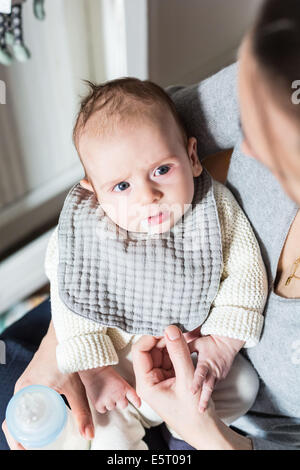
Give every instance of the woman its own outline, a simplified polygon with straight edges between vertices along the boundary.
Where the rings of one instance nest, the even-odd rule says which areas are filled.
[[[245,351],[261,378],[260,388],[256,401],[249,413],[235,422],[234,426],[245,433],[249,437],[243,437],[230,430],[218,419],[213,410],[201,417],[196,415],[197,407],[191,396],[187,399],[190,365],[179,338],[179,347],[182,357],[177,363],[176,381],[169,386],[160,384],[158,394],[154,383],[148,395],[149,385],[146,372],[149,363],[143,371],[136,360],[139,393],[164,419],[167,423],[173,426],[174,407],[179,410],[181,403],[186,403],[180,424],[177,432],[192,445],[197,448],[272,449],[300,449],[300,268],[300,216],[300,104],[294,89],[295,81],[300,76],[300,3],[295,0],[268,0],[265,4],[253,29],[244,40],[239,53],[238,87],[241,128],[238,121],[239,113],[235,106],[234,67],[230,67],[195,87],[170,89],[170,92],[190,132],[198,137],[198,141],[204,145],[198,151],[203,155],[221,148],[235,146],[228,173],[227,182],[250,220],[258,238],[269,276],[269,294],[265,312],[265,323],[261,341],[257,347]],[[149,338],[145,337],[136,347],[148,354],[149,361]],[[190,420],[197,420],[190,429],[185,424]],[[176,448],[176,442],[170,437],[171,448]],[[180,333],[173,327],[173,333]],[[207,138],[210,132],[212,139]]]
[[[262,379],[257,400],[249,413],[235,423],[235,427],[243,431],[248,437],[241,436],[223,425],[213,412],[213,405],[205,415],[196,414],[195,400],[184,400],[183,405],[184,415],[196,417],[192,431],[197,429],[203,446],[203,427],[210,437],[203,448],[279,449],[300,449],[300,405],[297,401],[300,393],[299,355],[300,327],[300,282],[293,271],[300,254],[297,242],[300,238],[300,147],[299,143],[300,109],[292,86],[299,77],[300,67],[300,6],[298,0],[267,0],[252,31],[244,39],[240,52],[239,64],[227,68],[200,84],[189,88],[176,87],[169,90],[190,133],[198,138],[198,153],[204,157],[221,149],[234,147],[227,179],[228,185],[242,206],[256,233],[268,272],[270,290],[265,312],[265,326],[260,344],[246,353]],[[49,330],[33,359],[16,384],[15,391],[30,383],[43,383],[54,388],[67,397],[82,433],[88,437],[92,435],[92,421],[86,397],[78,375],[62,376],[57,369],[55,358],[55,335],[51,323]],[[181,406],[183,393],[187,394],[189,376],[176,375],[175,388],[148,386],[149,353],[156,343],[154,338],[145,337],[139,345],[141,349],[136,352],[140,358],[145,347],[146,368],[136,368],[139,393],[194,447],[201,448],[199,442],[192,439],[178,416],[174,427],[172,407],[156,408],[148,391],[150,387],[159,403],[165,403],[164,397],[169,395],[175,405]],[[5,424],[3,428],[12,449],[21,447],[9,437]],[[185,350],[184,363],[188,364]],[[185,347],[186,343],[175,343]],[[237,76],[239,93],[237,97]]]

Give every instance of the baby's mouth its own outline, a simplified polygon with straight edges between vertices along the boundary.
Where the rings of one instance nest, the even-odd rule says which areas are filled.
[[[157,215],[148,217],[147,222],[148,220],[148,225],[157,225],[162,223],[168,219],[170,215],[169,212],[163,211],[165,212],[159,212]]]

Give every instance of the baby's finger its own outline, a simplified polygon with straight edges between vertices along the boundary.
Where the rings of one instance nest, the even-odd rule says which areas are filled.
[[[199,404],[199,411],[202,413],[207,409],[208,403],[211,397],[212,393],[214,389],[215,381],[216,380],[214,376],[210,374],[205,380],[202,387]]]
[[[126,397],[121,398],[123,399],[118,400],[117,405],[118,405],[120,409],[124,409],[127,408],[128,404],[128,399],[127,401]]]
[[[193,382],[191,390],[193,394],[197,393],[202,388],[204,381],[205,381],[209,371],[208,366],[207,366],[203,364],[197,364],[194,375]]]
[[[113,410],[116,406],[116,402],[113,400],[108,400],[107,404],[106,402],[106,407],[108,411],[109,411]]]
[[[166,347],[166,345],[165,338],[163,337],[160,339],[159,339],[158,343],[156,345],[157,348],[161,349]]]
[[[97,412],[101,414],[103,414],[107,412],[107,410],[106,406],[102,404],[100,405],[101,404],[96,404],[95,407]]]
[[[128,389],[126,393],[126,397],[135,407],[139,408],[141,405],[141,401],[140,397],[139,397],[134,389],[130,388],[131,389]]]
[[[197,328],[191,331],[189,331],[183,334],[184,337],[187,343],[188,343],[200,337],[200,327],[197,327]]]

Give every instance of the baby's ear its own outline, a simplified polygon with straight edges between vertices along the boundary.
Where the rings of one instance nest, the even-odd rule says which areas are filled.
[[[188,155],[191,163],[193,175],[195,177],[199,176],[202,172],[203,168],[200,162],[197,151],[197,139],[194,137],[190,137],[188,140]]]
[[[94,192],[93,186],[91,184],[88,180],[87,178],[82,178],[84,179],[80,180],[80,184],[83,188],[88,190],[92,192]]]

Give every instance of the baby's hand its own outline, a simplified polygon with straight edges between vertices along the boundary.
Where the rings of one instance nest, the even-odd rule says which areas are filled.
[[[106,366],[78,372],[86,389],[87,394],[95,408],[100,413],[104,413],[112,410],[118,406],[122,409],[125,409],[128,405],[128,400],[137,408],[141,406],[141,401],[134,388],[129,385],[111,366]]]
[[[225,378],[230,370],[233,360],[238,352],[245,343],[242,341],[225,337],[212,335],[200,337],[188,343],[191,353],[196,352],[198,353],[198,358],[197,365],[195,370],[194,379],[191,392],[196,393],[201,390],[199,405],[199,411],[204,412],[208,405],[209,400],[212,394],[216,382]]]

